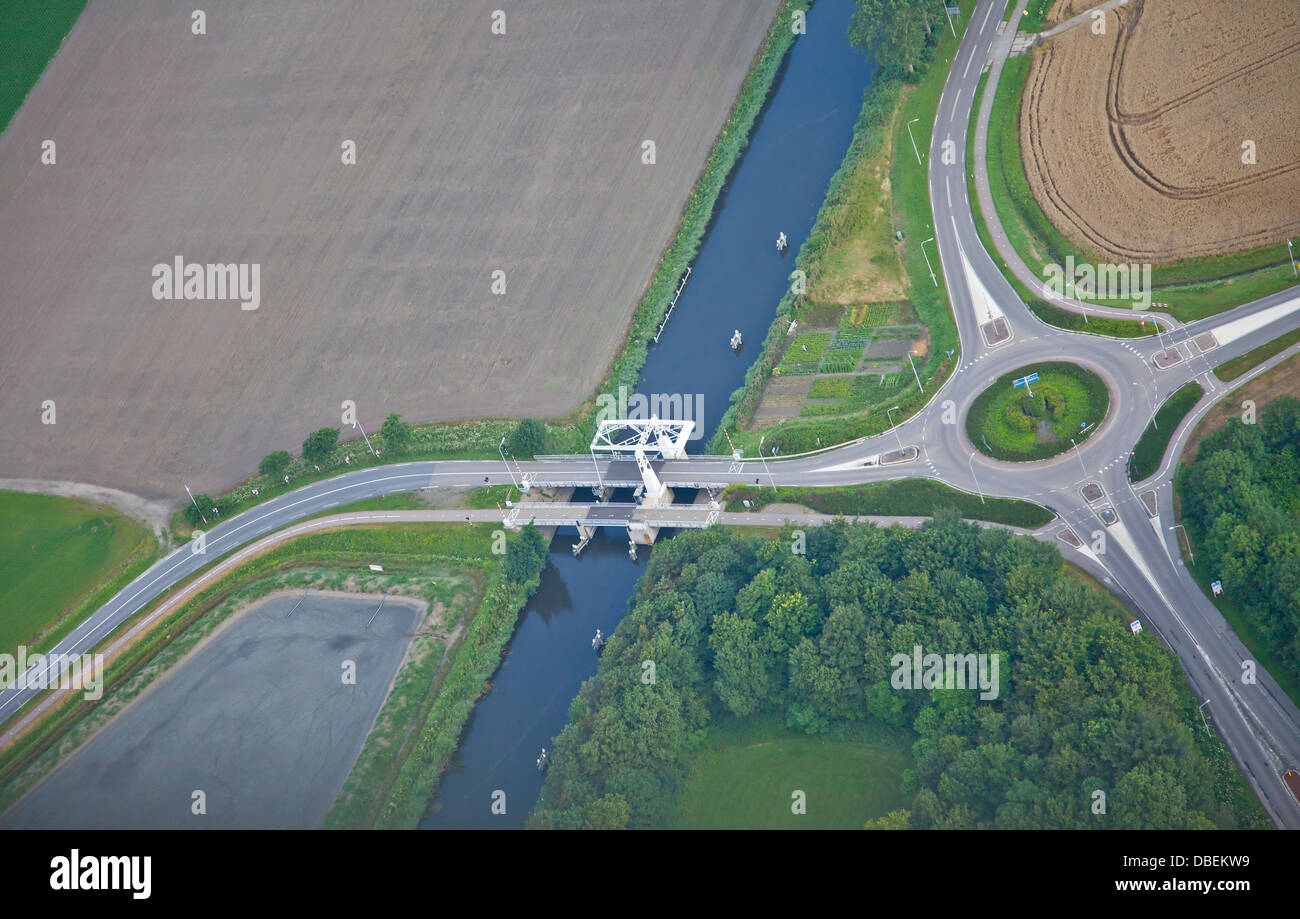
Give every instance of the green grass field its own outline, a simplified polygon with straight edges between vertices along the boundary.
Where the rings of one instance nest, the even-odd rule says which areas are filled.
[[[775,719],[725,719],[710,727],[701,751],[679,797],[676,829],[861,829],[865,822],[907,805],[901,790],[902,771],[911,761],[904,741],[884,735],[822,739],[791,731]],[[792,813],[793,792],[802,790],[806,797],[806,814]]]
[[[38,3],[9,1],[0,3],[0,132],[5,128],[39,78],[86,4],[87,0],[42,0]]]
[[[0,531],[0,650],[11,652],[19,643],[42,647],[58,638],[61,622],[87,601],[109,594],[145,567],[155,554],[156,542],[145,526],[103,506],[58,497],[0,490],[0,518],[5,522]]]

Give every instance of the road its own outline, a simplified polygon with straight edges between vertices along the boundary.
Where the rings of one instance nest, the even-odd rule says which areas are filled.
[[[1127,458],[1161,401],[1195,378],[1208,393],[1173,443],[1180,448],[1191,421],[1229,390],[1211,373],[1214,366],[1300,326],[1300,290],[1286,290],[1214,317],[1179,326],[1157,339],[1117,340],[1055,329],[1034,318],[984,250],[976,234],[964,180],[966,140],[975,85],[998,37],[996,0],[981,0],[959,45],[940,102],[928,152],[928,170],[937,249],[962,344],[961,364],[921,412],[886,433],[811,455],[768,461],[705,457],[654,463],[659,476],[669,486],[714,488],[737,483],[801,486],[834,486],[912,477],[931,478],[976,494],[1031,499],[1057,514],[1051,533],[1073,535],[1077,548],[1063,538],[1057,543],[1067,557],[1094,572],[1179,655],[1198,699],[1276,825],[1300,829],[1300,805],[1283,785],[1282,772],[1300,765],[1300,712],[1261,667],[1254,684],[1242,684],[1242,664],[1250,655],[1185,570],[1172,531],[1171,452],[1157,475],[1139,487],[1154,492],[1154,517],[1127,480]],[[398,464],[353,472],[285,493],[208,530],[203,555],[185,546],[158,562],[59,643],[55,653],[78,654],[95,647],[146,605],[210,562],[292,523],[369,497],[426,488],[509,483],[520,473],[536,484],[576,486],[641,484],[635,462],[583,455],[575,457],[546,457],[507,468],[501,461],[435,461]],[[987,383],[1016,368],[1066,358],[1097,372],[1112,390],[1110,410],[1095,432],[1076,449],[1047,461],[1002,463],[977,452],[965,436],[964,412]],[[0,721],[6,720],[42,690],[31,685],[38,673],[30,672],[16,685],[0,692]],[[883,466],[866,462],[897,447],[897,438],[919,451],[914,461]],[[1100,499],[1090,501],[1081,490],[1089,482],[1100,488]],[[985,337],[990,318],[1000,321],[999,336]],[[950,140],[955,156],[945,165],[944,144]]]

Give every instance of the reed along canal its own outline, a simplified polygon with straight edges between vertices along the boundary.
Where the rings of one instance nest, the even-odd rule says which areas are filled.
[[[644,394],[681,394],[683,406],[703,405],[699,416],[691,416],[702,436],[690,444],[696,453],[706,444],[762,345],[793,268],[794,255],[810,230],[829,183],[848,148],[872,70],[866,57],[848,44],[847,31],[854,0],[818,0],[807,16],[807,33],[797,38],[770,91],[746,149],[722,193],[689,278],[658,345],[652,345],[637,390]],[[597,628],[609,636],[623,617],[647,558],[630,561],[624,531],[605,528],[575,559],[573,530],[563,528],[555,539],[538,589],[524,610],[487,695],[478,702],[421,828],[522,828],[537,799],[543,781],[535,760],[566,724],[569,704],[598,665],[590,642]],[[506,814],[492,813],[493,794],[505,792]],[[735,329],[742,333],[744,346],[735,354],[728,344]],[[784,231],[790,248],[779,254],[775,242]]]

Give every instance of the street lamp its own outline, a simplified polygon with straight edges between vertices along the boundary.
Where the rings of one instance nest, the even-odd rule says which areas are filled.
[[[1151,388],[1146,384],[1139,383],[1138,381],[1133,381],[1133,384],[1142,387],[1148,395],[1153,411],[1151,424],[1156,431],[1158,431],[1158,424],[1156,418],[1157,408],[1154,393]]]
[[[928,256],[925,252],[924,247],[925,243],[930,242],[934,242],[936,238],[932,237],[924,241],[923,241],[921,245],[923,256],[925,259],[934,286],[937,287],[937,279],[931,265],[928,260]]]
[[[919,375],[912,360],[914,351],[909,351],[908,357],[910,365],[913,370],[914,376],[921,392],[924,392],[924,388],[919,378]]]
[[[917,117],[908,122],[907,126],[909,135],[918,164],[921,165],[921,159],[912,134],[911,127],[912,124],[921,119]]]
[[[765,435],[760,438],[760,447],[759,445],[760,459],[762,460],[765,470],[769,476],[770,483],[775,494],[776,488],[774,478],[771,473],[764,454],[762,449],[765,438]]]
[[[900,455],[904,453],[904,447],[898,429],[892,421],[892,410],[899,410],[898,405],[887,409],[887,416],[889,419],[891,427],[894,429],[898,443]]]
[[[510,476],[516,488],[519,488],[519,484],[516,479],[513,471],[505,455],[504,450],[505,437],[503,436],[499,445],[499,452]]]
[[[1071,441],[1084,474],[1086,479],[1088,474],[1086,467],[1083,462],[1079,448],[1074,438],[1072,436]]]
[[[1182,529],[1184,539],[1191,562],[1195,564],[1194,554],[1191,547],[1190,538],[1187,533],[1185,527],[1181,524],[1176,524],[1168,528],[1172,531],[1178,529]]]
[[[956,37],[955,29],[953,25],[951,17],[950,8],[945,1],[945,11],[950,27],[953,37]]]
[[[1287,241],[1289,257],[1291,261],[1293,269],[1293,276],[1297,276],[1297,268],[1292,249],[1292,240],[1288,238]]]
[[[986,503],[976,475],[973,466],[973,460],[977,452],[972,451],[969,458],[969,463],[971,472],[981,499],[982,504]]]

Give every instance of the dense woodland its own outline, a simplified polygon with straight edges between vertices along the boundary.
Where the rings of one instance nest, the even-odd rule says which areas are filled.
[[[1211,578],[1222,579],[1225,599],[1235,605],[1294,682],[1300,680],[1300,458],[1300,400],[1281,396],[1263,408],[1255,425],[1231,418],[1224,428],[1209,434],[1201,441],[1195,461],[1179,479],[1184,521],[1189,529],[1198,567]]]
[[[879,825],[916,827],[1202,827],[1236,825],[1230,808],[1216,804],[1216,775],[1223,776],[1220,741],[1201,731],[1184,675],[1172,654],[1149,635],[1130,636],[1121,612],[1108,596],[1069,577],[1054,547],[947,516],[914,531],[837,523],[808,530],[805,555],[795,554],[796,537],[762,539],[716,528],[687,532],[657,546],[625,620],[609,641],[598,670],[571,705],[569,723],[558,738],[533,827],[660,827],[672,820],[677,793],[712,718],[721,713],[782,712],[790,726],[815,734],[861,719],[875,719],[914,736],[914,762],[903,778],[910,806]],[[916,645],[935,653],[1004,652],[996,701],[966,690],[897,690],[891,687],[892,657]],[[1106,815],[1092,813],[1093,791],[1106,792]]]

